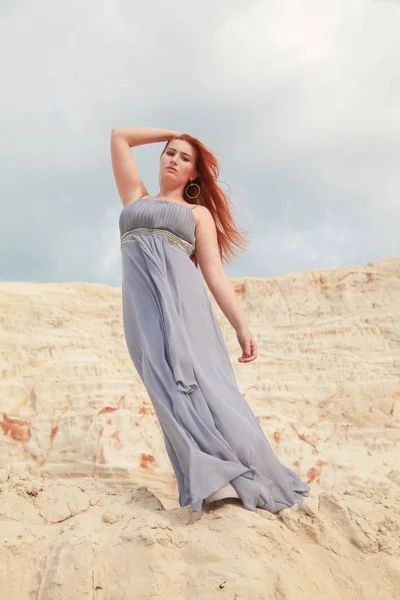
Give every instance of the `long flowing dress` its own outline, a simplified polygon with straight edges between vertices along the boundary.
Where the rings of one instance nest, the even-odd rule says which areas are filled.
[[[163,434],[165,445],[178,485],[180,507],[191,505],[191,510],[203,514],[205,498],[228,484],[232,486],[246,509],[253,511],[259,506],[273,513],[301,502],[310,491],[309,486],[292,470],[280,463],[248,403],[239,391],[226,345],[200,273],[190,258],[195,248],[195,218],[192,208],[166,199],[143,197],[123,207],[119,220],[122,260],[122,304],[124,333],[129,354],[151,400]]]

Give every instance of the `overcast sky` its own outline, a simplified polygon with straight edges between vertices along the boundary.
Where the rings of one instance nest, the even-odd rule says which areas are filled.
[[[121,259],[118,222],[122,207],[111,169],[109,142],[111,127],[138,126],[173,129],[196,136],[215,153],[220,163],[220,181],[233,202],[237,224],[250,235],[250,246],[224,267],[229,276],[268,277],[292,272],[362,264],[400,255],[400,2],[395,0],[356,1],[208,0],[198,1],[64,0],[10,0],[1,4],[0,47],[1,64],[0,273],[1,281],[86,281],[121,286]],[[158,194],[159,158],[164,142],[133,148],[143,181],[152,195]]]

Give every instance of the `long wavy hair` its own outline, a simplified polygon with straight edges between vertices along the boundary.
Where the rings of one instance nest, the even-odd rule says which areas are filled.
[[[181,134],[168,141],[161,154],[162,155],[174,139],[179,139],[188,142],[196,152],[196,160],[195,169],[199,175],[191,182],[200,186],[200,194],[194,199],[187,196],[187,187],[192,183],[188,181],[184,191],[184,199],[189,203],[205,206],[210,212],[215,222],[217,234],[219,251],[222,263],[228,263],[239,253],[234,250],[235,246],[244,251],[250,241],[246,231],[237,228],[232,212],[233,205],[231,201],[218,184],[219,170],[219,162],[212,153],[200,140],[187,134]],[[190,258],[198,268],[198,262],[194,252]],[[191,188],[188,193],[194,195]]]

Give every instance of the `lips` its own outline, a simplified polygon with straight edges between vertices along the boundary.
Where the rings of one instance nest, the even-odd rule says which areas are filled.
[[[177,171],[176,168],[170,166],[166,168],[169,170],[172,170],[176,172]]]

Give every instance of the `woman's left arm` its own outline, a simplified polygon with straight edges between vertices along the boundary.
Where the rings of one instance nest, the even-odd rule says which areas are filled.
[[[244,310],[236,294],[232,283],[225,272],[220,258],[216,228],[214,220],[210,212],[203,206],[196,209],[201,214],[196,229],[196,258],[208,287],[220,308],[236,332],[239,343],[243,351],[242,357],[237,360],[241,362],[249,362],[257,358],[257,347],[248,325]]]

